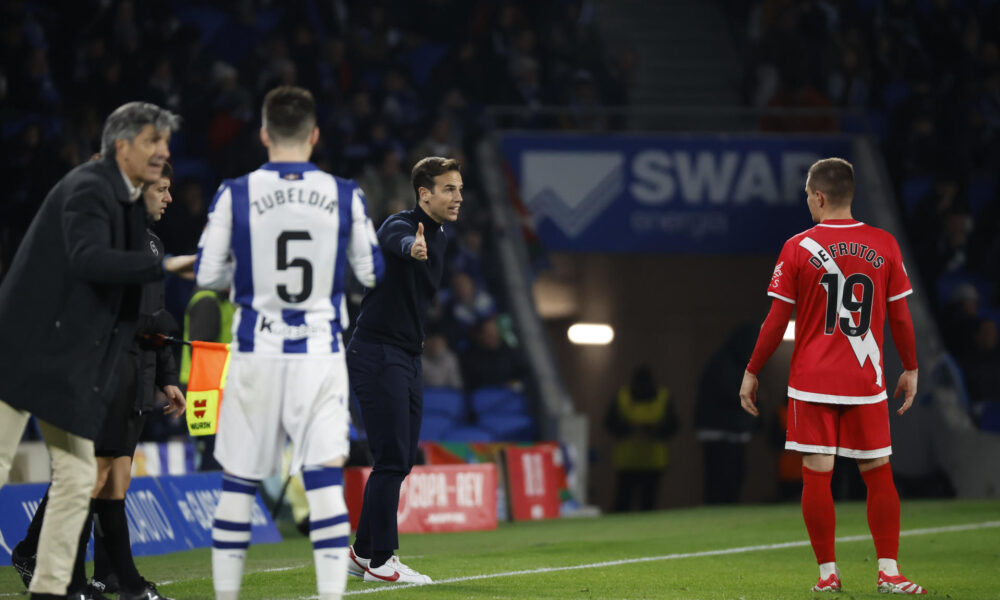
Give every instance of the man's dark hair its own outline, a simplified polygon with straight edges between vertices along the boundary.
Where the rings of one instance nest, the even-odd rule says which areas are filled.
[[[294,142],[299,143],[305,141],[309,136],[316,124],[316,105],[313,95],[306,89],[294,86],[281,86],[271,90],[265,97],[262,110],[263,126],[271,140],[277,143],[288,142]]]
[[[434,178],[449,171],[456,171],[461,172],[461,167],[457,160],[449,158],[439,157],[426,157],[417,162],[413,168],[411,174],[411,181],[418,203],[419,201],[419,188],[423,187],[433,191],[434,187]]]
[[[163,165],[162,171],[161,178],[165,178],[173,181],[174,177],[174,173],[172,165],[169,161],[165,161]]]
[[[854,195],[855,187],[853,166],[846,160],[839,158],[827,158],[815,162],[809,169],[807,180],[808,187],[813,191],[822,191],[830,201],[832,205],[840,207],[849,205]]]

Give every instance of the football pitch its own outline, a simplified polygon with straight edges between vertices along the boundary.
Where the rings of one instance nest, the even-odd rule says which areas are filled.
[[[797,503],[732,507],[710,507],[576,519],[506,524],[491,532],[412,535],[401,537],[402,561],[435,579],[435,584],[422,586],[388,585],[349,580],[347,595],[387,599],[530,599],[751,599],[816,598],[809,590],[818,573]],[[903,501],[900,561],[902,572],[938,597],[956,599],[1000,598],[1000,501]],[[303,599],[316,597],[311,549],[307,538],[286,530],[284,543],[250,547],[241,595],[243,599]],[[838,503],[837,554],[844,587],[842,598],[884,598],[875,588],[877,569],[873,546],[867,529],[864,503]],[[163,556],[137,558],[140,571],[153,581],[163,582],[159,590],[179,600],[212,599],[210,550],[204,549]],[[24,590],[12,567],[0,569],[0,597],[17,597]]]

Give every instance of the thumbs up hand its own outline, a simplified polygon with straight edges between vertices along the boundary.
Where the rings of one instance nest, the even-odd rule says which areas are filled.
[[[415,240],[411,247],[410,254],[413,258],[420,261],[424,261],[428,260],[428,254],[426,241],[424,235],[424,228],[423,223],[418,223],[418,227],[416,233]]]

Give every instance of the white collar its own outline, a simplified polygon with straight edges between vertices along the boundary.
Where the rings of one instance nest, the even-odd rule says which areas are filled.
[[[143,190],[142,186],[134,186],[131,181],[125,174],[119,165],[119,170],[125,182],[128,193],[128,199],[130,203],[135,203],[142,194]]]

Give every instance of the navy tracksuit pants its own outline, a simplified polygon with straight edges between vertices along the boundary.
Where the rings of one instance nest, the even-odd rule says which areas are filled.
[[[421,356],[407,352],[398,346],[352,339],[347,348],[347,363],[351,387],[358,400],[374,464],[365,488],[363,505],[354,546],[360,556],[371,557],[374,552],[391,552],[398,548],[397,513],[401,484],[416,460],[422,416],[423,398]]]

